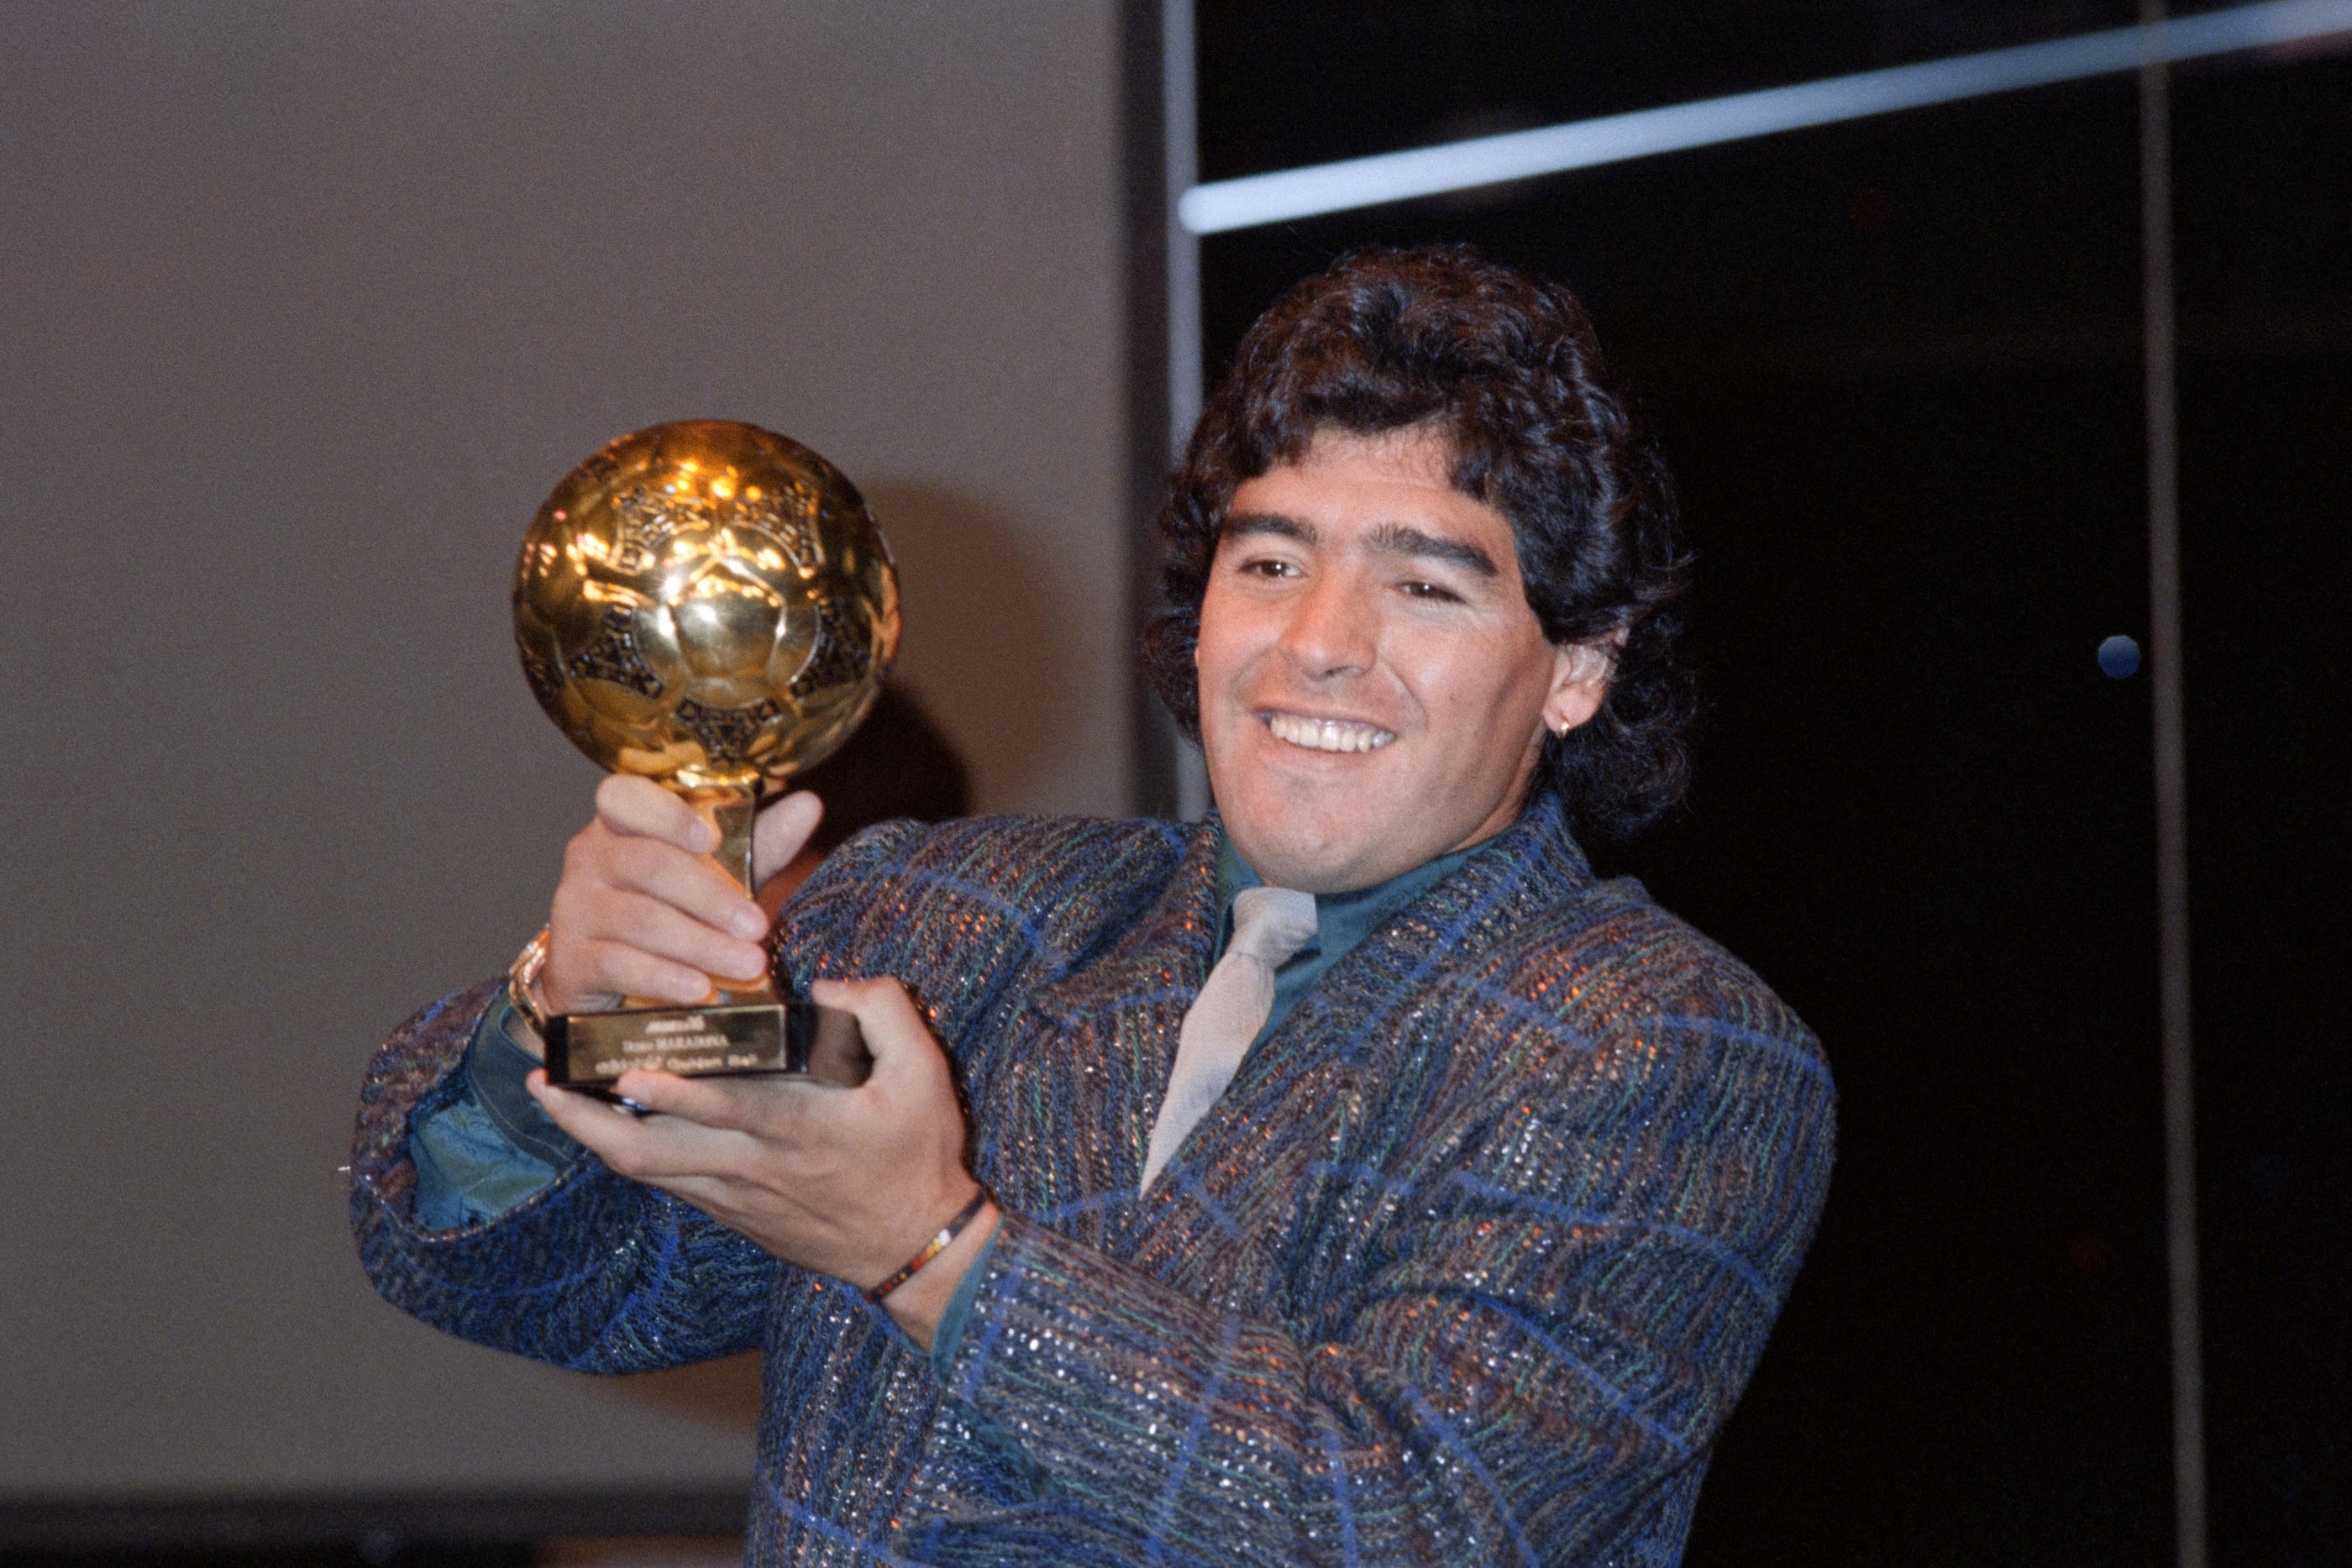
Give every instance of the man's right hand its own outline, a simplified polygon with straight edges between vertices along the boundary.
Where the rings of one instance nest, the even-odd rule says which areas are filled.
[[[718,844],[718,831],[677,797],[640,776],[614,774],[597,789],[595,819],[569,842],[551,911],[548,955],[539,990],[551,1012],[602,1011],[620,1005],[625,996],[686,1006],[707,1001],[719,980],[747,981],[765,976],[767,918],[755,901],[709,857]],[[823,815],[817,797],[803,790],[785,796],[761,811],[753,831],[754,877],[762,882],[794,859]]]

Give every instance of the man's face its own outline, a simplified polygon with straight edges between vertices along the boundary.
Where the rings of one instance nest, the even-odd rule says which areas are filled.
[[[1374,437],[1320,432],[1302,458],[1242,485],[1234,495],[1202,606],[1198,653],[1201,723],[1211,783],[1227,831],[1243,858],[1270,883],[1323,894],[1366,887],[1499,831],[1515,819],[1538,760],[1543,733],[1589,720],[1605,695],[1608,661],[1590,648],[1549,644],[1526,600],[1510,527],[1498,512],[1451,486],[1449,444],[1436,433],[1414,428]]]

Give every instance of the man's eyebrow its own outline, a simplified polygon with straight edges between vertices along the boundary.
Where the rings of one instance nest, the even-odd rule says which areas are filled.
[[[1374,547],[1388,552],[1445,561],[1485,578],[1496,578],[1500,573],[1496,562],[1482,547],[1464,540],[1433,536],[1407,526],[1391,524],[1381,527],[1370,537]]]
[[[1309,546],[1320,543],[1320,535],[1312,526],[1301,520],[1279,514],[1253,512],[1237,512],[1229,515],[1219,528],[1218,537],[1221,541],[1254,535],[1275,535]]]

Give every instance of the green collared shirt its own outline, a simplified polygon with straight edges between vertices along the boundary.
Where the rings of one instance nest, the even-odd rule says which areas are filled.
[[[1276,971],[1276,998],[1266,1023],[1252,1043],[1262,1043],[1285,1019],[1326,972],[1402,908],[1451,873],[1481,846],[1475,845],[1436,857],[1373,887],[1339,894],[1316,895],[1317,936]],[[1221,957],[1233,934],[1233,901],[1241,891],[1263,884],[1263,880],[1241,857],[1220,828],[1219,838],[1220,931],[1216,956]]]

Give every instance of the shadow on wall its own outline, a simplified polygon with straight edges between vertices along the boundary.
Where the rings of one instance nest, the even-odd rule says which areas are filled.
[[[1025,527],[968,494],[929,482],[882,482],[864,488],[866,498],[890,545],[899,572],[905,630],[895,677],[914,694],[970,771],[973,811],[1024,810],[1056,799],[1055,783],[1065,770],[1095,770],[1100,759],[1086,757],[1087,729],[1072,708],[1087,681],[1069,620],[1075,595],[1119,592],[1119,585],[1074,582],[1041,543],[1036,528]]]

